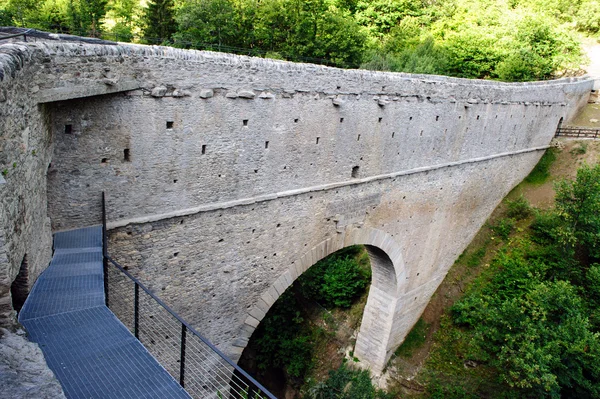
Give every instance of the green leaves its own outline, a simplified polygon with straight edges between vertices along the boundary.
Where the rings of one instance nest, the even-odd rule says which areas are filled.
[[[561,239],[565,245],[577,247],[587,255],[595,259],[600,259],[600,165],[592,167],[585,165],[578,170],[576,180],[572,182],[568,181],[559,182],[556,186],[556,210],[563,223]]]
[[[560,398],[591,398],[600,396],[600,311],[600,265],[589,262],[598,259],[600,243],[600,166],[579,168],[576,180],[560,182],[556,187],[556,212],[537,213],[531,227],[532,241],[522,238],[506,246],[492,262],[494,273],[485,282],[473,285],[472,291],[452,307],[453,320],[456,325],[467,327],[473,335],[475,345],[487,355],[483,358],[499,372],[506,384],[525,396]],[[515,205],[513,210],[518,214],[520,206]]]
[[[349,247],[322,260],[310,268],[299,280],[302,291],[305,296],[323,304],[329,307],[339,307],[346,308],[350,307],[355,299],[362,294],[367,286],[370,282],[371,275],[370,266],[360,267],[357,257],[361,252],[361,247]]]

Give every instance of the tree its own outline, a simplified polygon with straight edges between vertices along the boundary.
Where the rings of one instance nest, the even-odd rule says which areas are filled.
[[[174,0],[150,0],[148,3],[143,15],[143,36],[145,41],[152,44],[169,43],[177,29],[177,27],[174,16]]]
[[[132,41],[136,22],[138,16],[139,2],[138,0],[109,0],[107,7],[108,10],[106,14],[104,25],[111,33],[115,34],[117,40],[124,41]]]
[[[561,236],[563,244],[577,248],[582,256],[588,256],[595,260],[600,260],[600,165],[591,166],[585,165],[578,169],[575,181],[562,181],[556,185],[556,209],[564,223]]]
[[[101,21],[104,17],[106,13],[107,0],[69,0],[67,7],[67,14],[69,22],[70,33],[78,35],[87,35],[93,37],[100,37],[102,32]]]

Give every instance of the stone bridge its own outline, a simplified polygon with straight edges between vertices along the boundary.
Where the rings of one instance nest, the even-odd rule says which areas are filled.
[[[228,355],[238,360],[251,335],[271,306],[292,282],[318,260],[346,246],[364,243],[369,253],[374,275],[354,354],[376,373],[381,372],[394,349],[401,343],[453,263],[504,196],[530,172],[548,146],[559,122],[570,118],[587,99],[593,82],[582,78],[519,84],[333,68],[214,53],[145,46],[41,40],[0,45],[0,304],[5,324],[13,317],[13,299],[23,295],[47,265],[51,254],[51,232],[100,223],[100,191],[107,193],[111,254]]]

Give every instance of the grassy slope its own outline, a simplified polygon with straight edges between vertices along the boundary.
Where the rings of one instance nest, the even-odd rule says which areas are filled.
[[[573,178],[578,167],[584,162],[592,164],[598,162],[600,151],[600,141],[563,141],[564,148],[555,151],[556,159],[550,167],[548,179],[533,178],[533,183],[525,181],[514,189],[493,213],[488,222],[481,230],[470,245],[456,262],[439,288],[424,313],[421,322],[407,339],[406,344],[400,347],[391,361],[389,369],[388,390],[395,392],[397,397],[500,397],[507,388],[498,380],[496,371],[484,365],[468,361],[471,348],[469,334],[452,324],[447,311],[475,281],[479,284],[494,273],[491,261],[499,249],[527,232],[531,217],[518,221],[511,235],[505,240],[500,237],[497,229],[490,228],[506,218],[507,202],[523,195],[532,206],[542,209],[550,208],[553,204],[554,193],[553,186],[554,182],[564,178]],[[444,393],[438,388],[442,386],[446,387]]]

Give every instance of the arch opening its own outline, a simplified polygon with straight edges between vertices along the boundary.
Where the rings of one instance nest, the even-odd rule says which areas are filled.
[[[28,255],[24,255],[20,266],[19,271],[15,279],[12,283],[10,288],[12,300],[12,305],[14,310],[18,313],[22,308],[29,293],[28,265],[27,256]]]
[[[371,259],[382,255],[375,248],[355,245],[343,248],[316,262],[292,283],[276,300],[251,336],[238,362],[241,367],[252,375],[278,397],[287,397],[298,392],[308,378],[327,376],[330,370],[337,369],[342,365],[344,357],[353,352],[357,332],[362,320],[363,311],[366,303],[372,276]]]
[[[400,248],[391,236],[380,230],[368,228],[358,228],[350,226],[336,236],[320,243],[291,264],[288,268],[261,297],[251,310],[232,349],[233,357],[239,359],[246,350],[253,334],[260,327],[273,306],[278,307],[277,302],[295,282],[322,259],[344,248],[356,245],[364,246],[364,255],[368,257],[371,283],[368,291],[363,298],[364,311],[358,315],[358,321],[353,331],[353,340],[350,347],[341,351],[357,362],[360,367],[370,369],[372,373],[380,375],[396,346],[400,344],[405,334],[403,323],[398,323],[397,318],[401,289],[405,289],[399,283],[405,283],[405,273]],[[253,368],[246,363],[241,362],[244,368]]]

